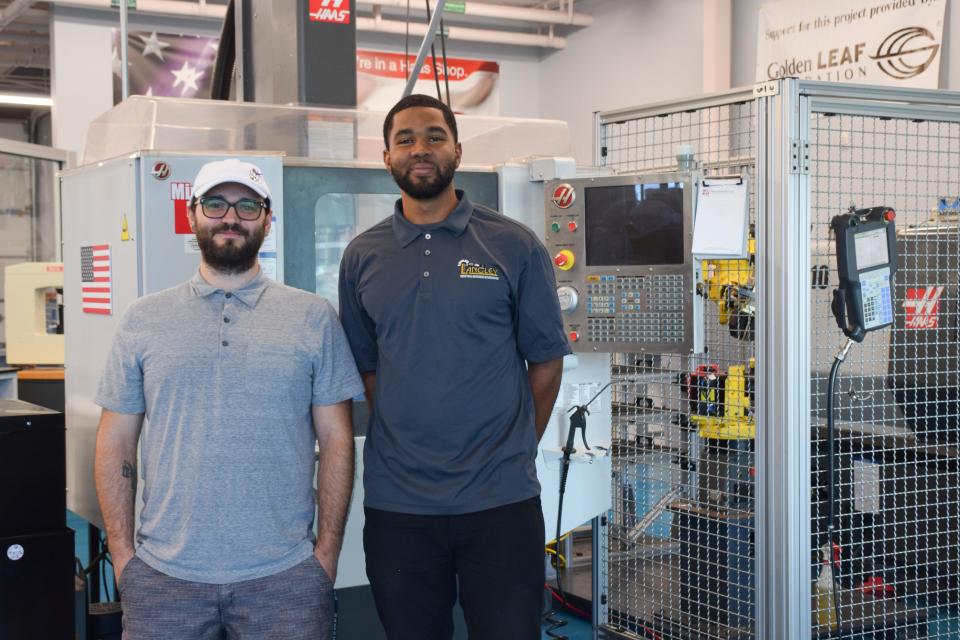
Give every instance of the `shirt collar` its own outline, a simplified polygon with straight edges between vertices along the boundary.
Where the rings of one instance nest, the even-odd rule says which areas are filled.
[[[259,299],[270,282],[261,270],[253,279],[242,287],[232,291],[230,293],[244,304],[252,308],[256,306]],[[190,282],[191,289],[196,296],[203,298],[208,297],[214,293],[223,292],[223,289],[214,286],[208,283],[202,276],[198,270]]]
[[[473,205],[462,190],[455,191],[459,203],[442,222],[428,225],[418,225],[411,222],[403,215],[402,200],[398,199],[396,203],[392,224],[393,230],[398,241],[402,247],[406,247],[425,232],[441,229],[449,230],[455,236],[460,236],[465,230],[473,213]]]

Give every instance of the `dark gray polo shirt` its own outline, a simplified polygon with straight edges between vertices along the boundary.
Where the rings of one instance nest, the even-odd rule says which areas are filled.
[[[95,403],[117,413],[147,415],[140,441],[140,475],[143,480],[143,504],[137,536],[137,555],[149,565],[170,576],[195,582],[230,583],[273,575],[309,558],[313,551],[315,434],[310,405],[331,405],[362,393],[362,386],[336,313],[326,299],[273,282],[261,274],[244,287],[228,293],[207,283],[198,273],[190,282],[136,300],[122,318],[105,365]]]
[[[532,395],[524,362],[545,362],[570,353],[563,329],[552,266],[545,248],[528,228],[489,209],[474,205],[458,190],[459,204],[443,223],[415,226],[404,217],[398,200],[394,215],[354,239],[344,253],[339,276],[341,319],[361,373],[376,371],[377,384],[364,455],[365,505],[374,508],[412,514],[457,514],[483,510],[537,496],[540,489],[535,470],[537,446]]]

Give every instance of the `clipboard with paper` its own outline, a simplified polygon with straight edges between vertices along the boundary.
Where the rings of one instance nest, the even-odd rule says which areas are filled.
[[[709,258],[748,258],[749,206],[749,191],[746,176],[722,176],[702,179],[699,187],[694,222],[694,230],[691,253],[698,259]]]

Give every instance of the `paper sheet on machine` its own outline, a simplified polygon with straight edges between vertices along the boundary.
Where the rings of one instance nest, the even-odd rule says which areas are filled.
[[[748,258],[748,227],[749,223],[748,190],[746,177],[736,177],[717,179],[704,178],[699,188],[694,226],[692,253],[699,258]]]

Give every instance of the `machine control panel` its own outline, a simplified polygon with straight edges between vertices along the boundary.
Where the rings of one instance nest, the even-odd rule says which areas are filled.
[[[588,178],[549,182],[546,189],[546,245],[553,259],[559,299],[568,338],[575,351],[619,352],[640,351],[688,353],[696,349],[695,327],[703,305],[694,294],[694,264],[690,253],[695,175],[688,173]]]
[[[848,337],[858,342],[862,341],[866,333],[892,325],[894,320],[891,288],[898,261],[895,224],[896,213],[888,207],[882,206],[851,211],[834,217],[830,223],[836,236],[838,266],[840,285],[835,291],[831,307],[839,326]]]

